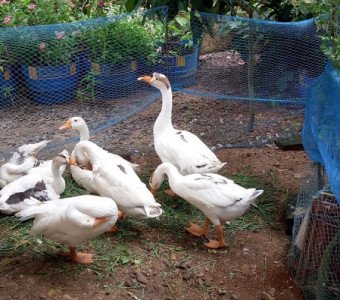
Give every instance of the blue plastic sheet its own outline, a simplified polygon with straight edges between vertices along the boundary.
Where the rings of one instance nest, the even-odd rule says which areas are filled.
[[[312,161],[319,162],[325,167],[330,183],[333,192],[340,204],[340,73],[329,63],[323,72],[312,85],[308,93],[307,97],[305,117],[303,132],[303,142],[305,150]]]

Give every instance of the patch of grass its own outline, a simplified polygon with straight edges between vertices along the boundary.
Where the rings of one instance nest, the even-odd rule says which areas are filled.
[[[227,228],[233,232],[237,232],[247,230],[258,230],[268,226],[271,226],[275,218],[275,214],[278,209],[273,201],[278,192],[277,183],[277,179],[274,174],[269,174],[264,178],[260,178],[257,176],[251,175],[248,168],[245,168],[242,172],[231,178],[236,183],[246,188],[252,188],[263,189],[264,193],[258,197],[255,203],[257,207],[251,206],[248,212],[246,212],[243,216],[236,219],[232,221]]]
[[[130,264],[142,266],[146,253],[142,248],[135,251],[129,246],[131,241],[139,237],[141,231],[149,230],[159,234],[157,240],[151,241],[153,250],[151,255],[161,257],[164,250],[161,246],[170,240],[183,241],[185,234],[184,228],[192,221],[198,224],[203,224],[205,217],[201,212],[179,197],[170,197],[162,191],[169,187],[166,180],[160,188],[156,197],[158,202],[162,204],[163,214],[160,218],[147,219],[141,218],[129,218],[118,221],[119,232],[115,234],[108,233],[88,241],[80,246],[79,250],[95,252],[95,263],[87,267],[68,263],[65,258],[59,256],[60,252],[68,252],[68,248],[45,238],[40,236],[30,236],[29,231],[33,221],[22,222],[12,216],[0,216],[0,255],[2,259],[0,263],[0,273],[21,264],[29,263],[36,259],[43,259],[47,256],[53,257],[54,265],[49,269],[44,271],[48,277],[51,273],[66,272],[70,274],[84,270],[91,270],[97,274],[98,278],[102,278],[115,271],[115,267]],[[259,188],[265,191],[256,202],[257,208],[252,207],[244,216],[232,221],[229,225],[225,225],[228,231],[237,232],[248,230],[257,230],[271,225],[274,219],[276,208],[273,201],[278,192],[275,176],[270,174],[262,178],[251,175],[248,169],[232,178],[237,183],[245,187]],[[88,193],[71,178],[66,176],[66,189],[61,198],[85,194]],[[140,176],[144,183],[148,182],[149,176]]]

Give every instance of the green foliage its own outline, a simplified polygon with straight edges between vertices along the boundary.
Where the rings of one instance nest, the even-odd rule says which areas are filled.
[[[325,55],[333,64],[340,71],[340,41],[339,32],[340,28],[339,21],[340,8],[339,1],[331,0],[312,0],[307,2],[302,0],[298,0],[296,6],[299,10],[305,13],[312,12],[313,15],[318,16],[316,19],[316,24],[320,33],[322,43],[321,48],[322,51]]]
[[[22,26],[44,24],[54,24],[58,23],[71,22],[76,19],[76,13],[67,1],[61,0],[37,0],[33,1],[25,0],[20,1],[13,1],[6,3],[0,4],[0,27],[5,27]]]
[[[48,36],[42,36],[31,30],[29,33],[20,35],[20,42],[15,44],[14,51],[17,57],[17,61],[33,66],[53,66],[69,64],[73,61],[78,50],[77,46],[79,43],[79,31],[75,31],[71,33],[60,32],[56,31],[52,34]]]
[[[151,56],[156,50],[156,39],[148,33],[138,22],[137,20],[120,20],[122,21],[107,24],[100,28],[90,29],[85,32],[85,43],[89,46],[91,59],[93,62],[101,64],[113,64],[126,62],[133,59]]]

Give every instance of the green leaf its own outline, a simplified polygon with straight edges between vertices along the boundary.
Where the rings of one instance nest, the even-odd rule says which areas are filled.
[[[141,7],[141,5],[143,1],[137,0],[127,0],[125,4],[126,10],[129,12],[133,11],[133,10],[138,8],[140,5]]]
[[[186,18],[179,16],[178,15],[175,19],[178,24],[182,27],[185,27],[189,22],[190,21]]]

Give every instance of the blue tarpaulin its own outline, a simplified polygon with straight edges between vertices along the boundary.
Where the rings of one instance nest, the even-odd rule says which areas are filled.
[[[335,69],[330,62],[323,72],[312,85],[308,93],[307,97],[304,126],[303,129],[303,142],[305,150],[311,160],[320,163],[325,167],[330,183],[331,188],[337,199],[340,204],[340,72]]]

